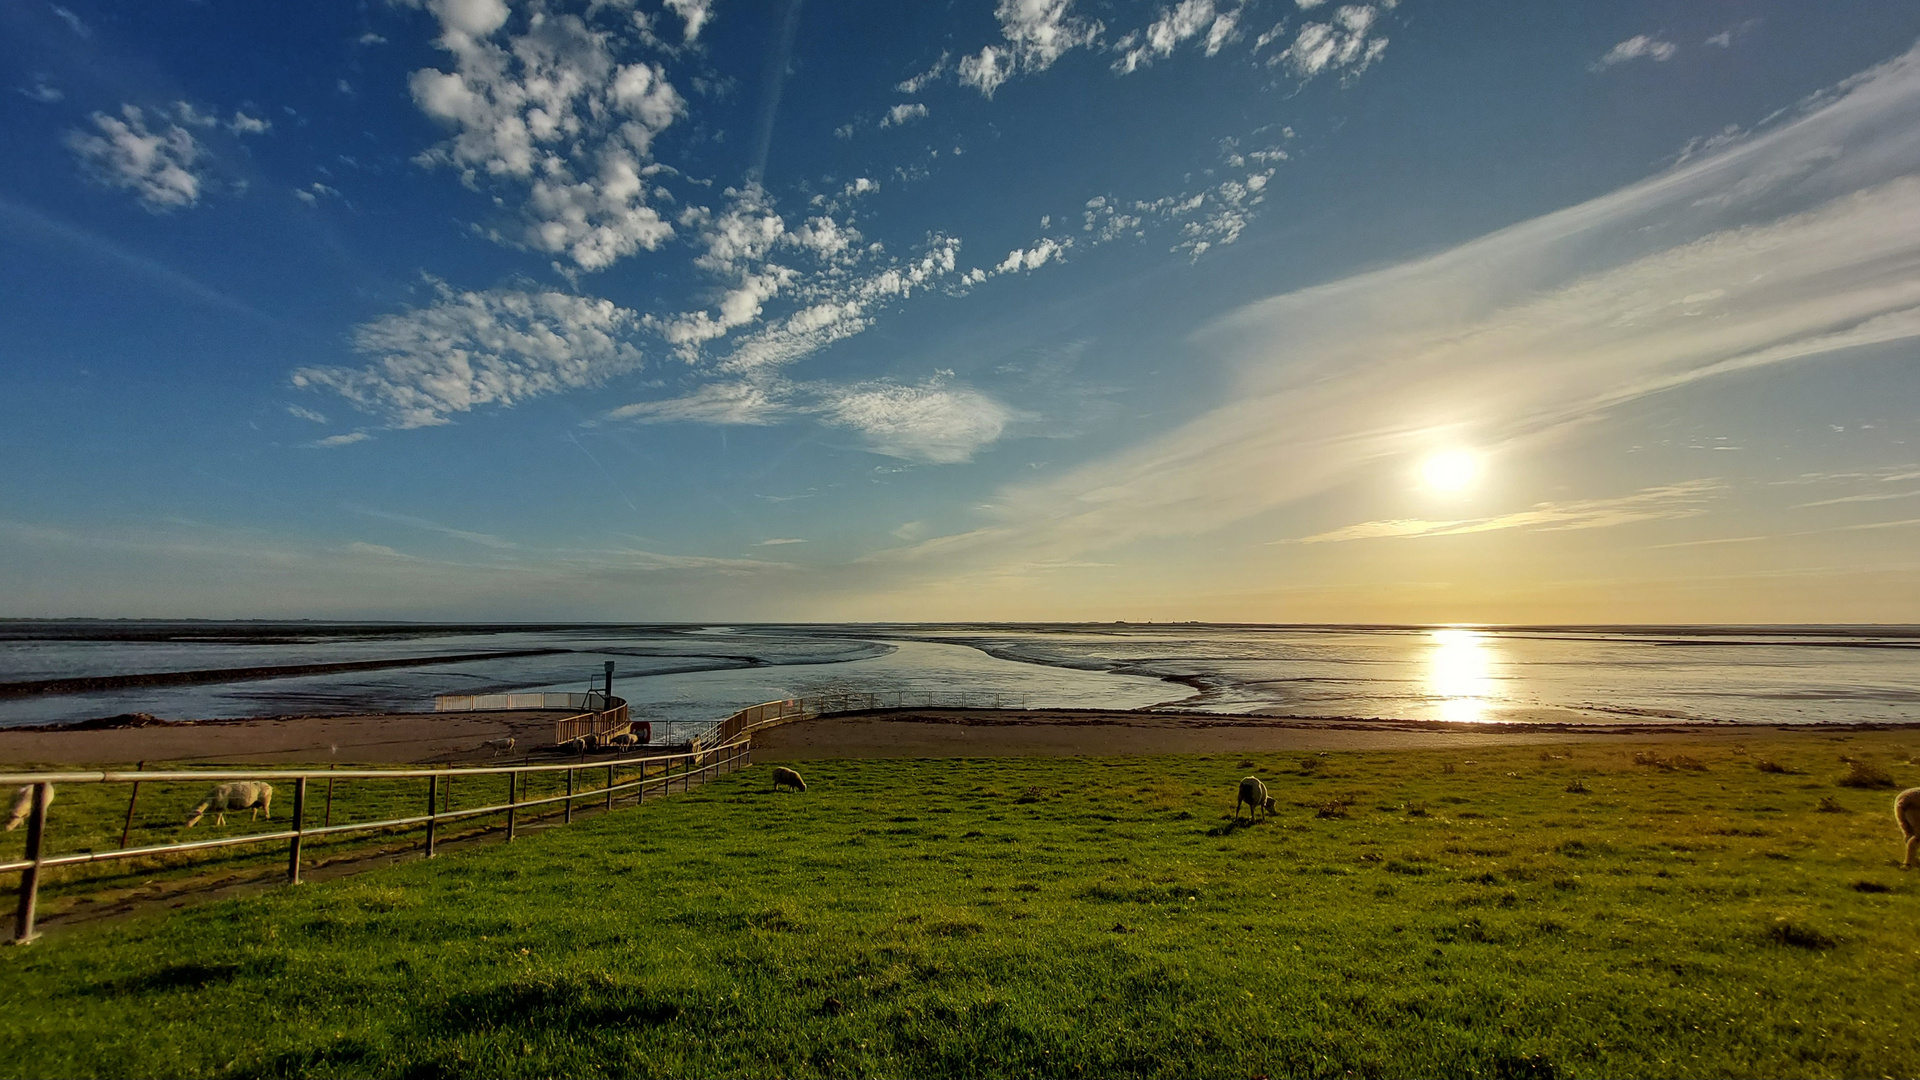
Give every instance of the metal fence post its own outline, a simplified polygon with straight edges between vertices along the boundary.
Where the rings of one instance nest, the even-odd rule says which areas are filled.
[[[607,767],[605,809],[610,812],[613,808],[614,798],[613,790],[615,779],[615,767],[610,763]]]
[[[429,785],[427,799],[428,820],[426,834],[426,858],[432,858],[437,856],[437,818],[439,801],[438,774],[429,776]]]
[[[518,774],[514,772],[508,772],[509,781],[507,823],[507,841],[512,842],[516,837],[517,813],[514,807],[517,802],[517,782]]]
[[[288,884],[299,884],[301,863],[303,836],[304,809],[307,787],[307,777],[301,776],[296,780],[293,816],[293,828],[294,834],[290,842],[288,876]]]
[[[331,812],[334,790],[334,779],[330,776],[328,780],[325,802],[325,809],[323,819],[323,827],[331,827]],[[337,767],[330,765],[330,769]]]
[[[33,864],[21,872],[14,944],[26,944],[38,936],[35,930],[35,919],[47,814],[52,797],[52,785],[45,783],[34,784],[25,855]]]
[[[131,791],[120,840],[119,847],[124,849],[128,844],[140,787],[140,781],[134,781],[131,787]],[[144,770],[144,761],[140,761],[136,767],[136,772]]]
[[[575,787],[575,770],[570,768],[567,771],[567,798],[565,804],[563,823],[570,824],[572,819],[574,802],[573,798]]]

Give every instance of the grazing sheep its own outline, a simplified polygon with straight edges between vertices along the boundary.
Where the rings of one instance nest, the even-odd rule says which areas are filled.
[[[501,753],[510,753],[515,747],[516,739],[510,736],[487,740],[482,744],[482,748],[494,750],[496,757]]]
[[[1248,805],[1250,819],[1255,819],[1257,809],[1264,809],[1270,818],[1274,812],[1274,799],[1269,795],[1266,785],[1258,778],[1249,776],[1241,780],[1234,809],[1234,816],[1237,821],[1240,804]]]
[[[606,741],[608,745],[617,748],[630,748],[639,745],[639,739],[637,735],[630,733],[623,733],[611,736]]]
[[[252,819],[257,820],[263,811],[270,821],[271,786],[263,782],[242,781],[216,785],[192,811],[185,824],[189,828],[195,826],[210,809],[216,814],[215,825],[224,825],[224,813],[231,810],[249,809],[253,811]]]
[[[1906,839],[1906,845],[1903,869],[1915,867],[1916,850],[1920,848],[1920,787],[1902,791],[1896,798],[1894,804],[1894,813]],[[16,802],[15,815],[19,815],[19,803]]]
[[[21,786],[12,804],[9,818],[5,827],[5,831],[14,831],[27,819],[31,812],[33,797],[34,785]],[[48,805],[53,801],[54,792],[50,787],[48,795]]]
[[[772,772],[773,791],[777,791],[784,785],[802,793],[808,789],[805,782],[797,771],[784,767],[775,767]]]

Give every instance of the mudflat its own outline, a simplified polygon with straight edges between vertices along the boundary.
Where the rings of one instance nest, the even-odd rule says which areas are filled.
[[[758,761],[947,757],[1119,756],[1293,751],[1458,748],[1587,742],[1617,737],[1645,741],[1686,740],[1737,740],[1776,728],[1756,725],[1691,725],[1475,724],[1383,719],[1253,717],[1155,711],[903,709],[819,718],[782,725],[754,734],[754,757]]]
[[[516,711],[355,714],[150,723],[134,726],[81,729],[51,728],[0,730],[0,766],[14,768],[32,765],[95,766],[137,762],[182,764],[199,762],[346,763],[400,764],[484,761],[496,753],[481,744],[510,735],[517,740],[516,755],[553,743],[553,721],[571,714],[571,710]]]

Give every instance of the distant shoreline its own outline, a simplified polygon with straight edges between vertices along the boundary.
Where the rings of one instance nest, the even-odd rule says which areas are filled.
[[[83,693],[130,688],[234,682],[297,676],[518,658],[562,653],[570,650],[550,648],[305,664],[143,673],[105,676],[90,676],[0,683],[0,698]]]

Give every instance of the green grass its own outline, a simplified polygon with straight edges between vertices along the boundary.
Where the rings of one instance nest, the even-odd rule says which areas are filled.
[[[1920,1060],[1920,1027],[1911,1016],[1920,874],[1901,874],[1888,790],[1842,786],[1841,754],[1868,761],[1902,785],[1920,781],[1902,734],[1757,736],[1744,751],[1677,744],[1431,752],[1048,760],[819,762],[805,767],[809,793],[769,795],[765,765],[684,796],[430,862],[69,931],[0,955],[0,1061],[11,1076],[1047,1075],[1911,1076]],[[1281,811],[1270,824],[1230,827],[1226,815],[1236,780],[1249,772],[1267,777]]]

